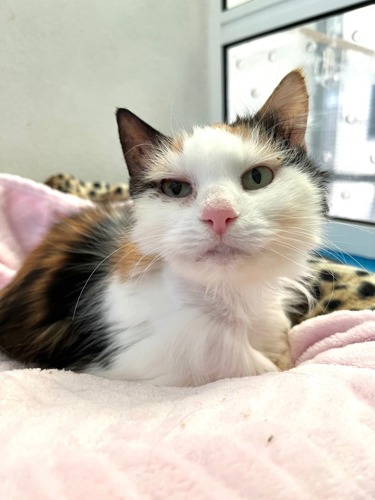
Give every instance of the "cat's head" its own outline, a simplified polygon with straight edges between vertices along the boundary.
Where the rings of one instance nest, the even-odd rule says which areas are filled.
[[[144,253],[157,254],[178,272],[193,279],[218,281],[250,277],[255,281],[283,276],[296,277],[303,269],[307,253],[320,242],[321,225],[326,208],[326,191],[327,175],[319,170],[306,153],[305,137],[308,109],[308,95],[304,79],[300,72],[294,71],[284,78],[257,114],[236,119],[234,123],[197,127],[189,134],[184,132],[175,138],[166,137],[148,125],[128,110],[118,109],[117,116],[120,138],[130,177],[130,189],[134,199],[136,221],[133,236]]]

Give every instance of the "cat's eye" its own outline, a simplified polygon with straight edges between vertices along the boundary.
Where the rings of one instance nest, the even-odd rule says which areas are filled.
[[[241,178],[242,185],[245,190],[257,190],[265,187],[271,183],[273,179],[273,173],[271,169],[265,166],[258,166],[244,173]]]
[[[189,196],[192,192],[192,186],[187,182],[175,180],[170,180],[166,179],[161,181],[161,189],[163,193],[170,197],[179,198],[183,198]]]

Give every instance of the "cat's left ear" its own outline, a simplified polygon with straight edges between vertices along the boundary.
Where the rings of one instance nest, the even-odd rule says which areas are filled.
[[[266,118],[268,114],[276,118],[291,146],[299,146],[305,148],[305,136],[307,123],[309,103],[309,98],[307,89],[304,78],[300,71],[296,70],[285,76],[273,92],[256,116],[261,120]]]
[[[121,145],[130,176],[134,178],[142,178],[145,172],[149,167],[149,159],[153,151],[162,144],[169,141],[169,138],[160,133],[127,109],[119,108],[116,114]]]

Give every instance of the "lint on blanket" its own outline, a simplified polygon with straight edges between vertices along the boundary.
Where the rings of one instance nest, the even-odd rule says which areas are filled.
[[[112,498],[287,499],[369,499],[375,497],[375,370],[375,311],[340,311],[306,321],[291,330],[290,340],[296,367],[288,372],[221,381],[195,388],[171,388],[103,379],[89,375],[53,370],[25,369],[2,354],[0,361],[0,498],[14,499],[87,498],[93,499]],[[62,194],[31,181],[8,175],[0,175],[0,286],[4,286],[13,276],[25,255],[37,242],[47,227],[61,216],[91,204],[72,196]]]

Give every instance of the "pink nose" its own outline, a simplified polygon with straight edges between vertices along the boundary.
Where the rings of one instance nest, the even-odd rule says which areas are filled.
[[[236,213],[233,208],[218,208],[206,207],[203,211],[202,220],[212,224],[213,229],[217,235],[221,235],[225,233],[229,224],[238,217]]]

